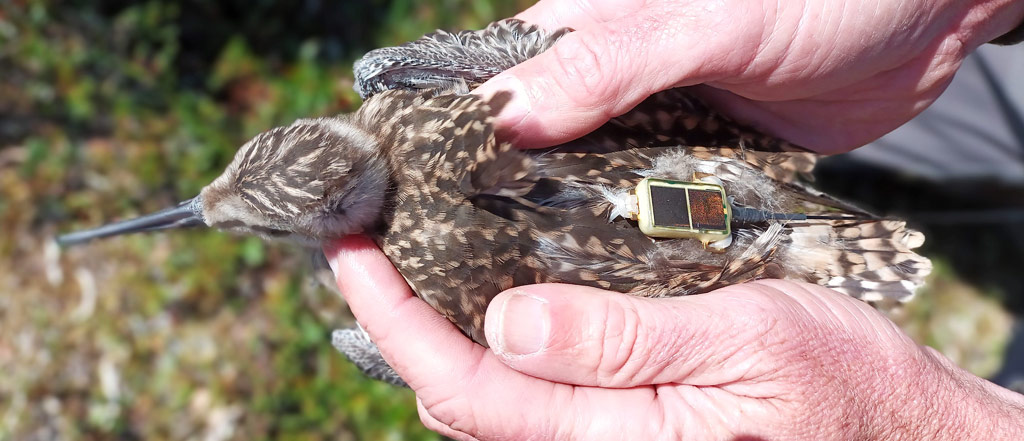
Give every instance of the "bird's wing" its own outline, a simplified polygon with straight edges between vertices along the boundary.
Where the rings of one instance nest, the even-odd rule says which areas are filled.
[[[691,93],[691,88],[684,87],[667,90],[653,94],[625,114],[615,117],[593,132],[578,139],[559,146],[560,151],[604,152],[641,147],[660,147],[675,146],[742,149],[765,152],[807,152],[804,148],[761,132],[752,127],[740,123],[716,111]]]
[[[486,100],[474,95],[438,94],[433,91],[388,90],[373,97],[360,108],[357,118],[363,127],[379,132],[396,173],[410,173],[427,177],[429,184],[446,191],[457,190],[467,197],[482,195],[514,196],[526,193],[532,185],[534,164],[532,157],[495,137],[493,120],[495,116],[508,101],[511,95],[500,93]]]
[[[414,150],[435,152],[427,164],[428,174],[440,181],[448,180],[456,185],[461,193],[467,197],[486,195],[513,197],[522,195],[529,191],[534,182],[534,159],[508,143],[498,141],[494,133],[494,119],[511,97],[506,93],[499,93],[487,101],[473,95],[441,95],[428,100],[410,116],[417,118],[424,118],[435,123],[427,124],[431,130],[413,135],[410,142]]]
[[[549,152],[534,154],[537,165],[537,172],[541,177],[559,180],[585,182],[594,185],[630,187],[644,177],[656,177],[686,181],[693,180],[695,172],[713,175],[727,182],[744,180],[755,175],[780,183],[799,183],[800,178],[809,175],[813,169],[817,156],[811,153],[789,152],[765,152],[728,148],[671,146],[623,150],[602,154]]]

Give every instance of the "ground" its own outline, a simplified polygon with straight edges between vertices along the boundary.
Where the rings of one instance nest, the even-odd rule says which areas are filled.
[[[54,234],[160,209],[192,196],[221,170],[240,144],[260,131],[301,118],[350,111],[360,103],[351,88],[350,63],[367,49],[409,40],[437,27],[473,28],[523,8],[526,2],[394,0],[321,5],[317,2],[229,1],[218,2],[13,0],[0,11],[0,241],[0,440],[56,439],[437,439],[420,425],[411,393],[362,378],[330,345],[330,331],[351,322],[344,302],[312,281],[307,251],[209,231],[125,237],[62,251],[53,241]],[[935,282],[899,318],[919,342],[933,345],[976,374],[988,375],[998,368],[1010,320],[992,294],[960,280],[955,269],[939,261]]]

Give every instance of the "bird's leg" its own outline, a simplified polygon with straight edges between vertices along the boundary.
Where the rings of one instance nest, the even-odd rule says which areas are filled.
[[[401,387],[410,387],[383,358],[376,344],[372,342],[363,328],[358,326],[357,327],[337,330],[332,333],[332,345],[355,365],[362,372],[368,377]]]

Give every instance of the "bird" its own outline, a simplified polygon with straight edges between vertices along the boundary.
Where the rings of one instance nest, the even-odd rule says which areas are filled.
[[[501,20],[479,31],[437,32],[401,46],[371,51],[355,64],[356,88],[366,101],[352,114],[304,119],[260,133],[240,147],[225,171],[194,197],[157,213],[59,237],[64,246],[120,234],[202,226],[314,247],[355,233],[371,237],[418,295],[474,341],[485,346],[484,319],[488,302],[501,291],[520,285],[550,282],[579,284],[645,297],[668,297],[703,293],[725,286],[763,278],[781,278],[816,283],[873,303],[900,303],[910,298],[931,270],[931,261],[915,252],[925,238],[902,221],[878,217],[814,189],[806,183],[817,155],[720,115],[683,88],[659,93],[587,136],[553,148],[523,151],[495,134],[495,118],[511,98],[504,91],[486,99],[467,92],[494,75],[545,50],[571,30],[549,32],[517,20]],[[694,194],[709,187],[726,225],[714,239],[654,237],[639,229],[637,193],[648,182],[670,182]],[[353,333],[347,344],[371,344]],[[383,376],[401,382],[392,371]],[[681,204],[671,198],[658,204]]]

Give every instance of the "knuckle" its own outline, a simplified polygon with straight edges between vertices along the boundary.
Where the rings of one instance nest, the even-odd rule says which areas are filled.
[[[453,431],[464,433],[477,433],[480,428],[477,417],[472,406],[467,403],[465,397],[447,393],[443,397],[433,399],[429,403],[422,397],[432,395],[435,391],[417,391],[417,396],[421,398],[422,406],[419,410],[420,421],[431,430],[442,432]]]
[[[443,423],[442,423],[431,415],[430,415],[428,411],[422,408],[418,413],[421,424],[428,429],[435,432],[440,432],[451,428]]]
[[[615,101],[620,88],[616,83],[617,71],[622,65],[615,42],[617,33],[590,33],[585,37],[574,33],[567,36],[552,48],[554,62],[552,66],[551,79],[562,92],[571,105],[589,108],[604,106]]]
[[[603,335],[598,346],[600,350],[596,373],[599,384],[617,384],[628,383],[638,375],[646,365],[648,355],[645,335],[642,330],[639,314],[635,307],[627,303],[609,302]]]

